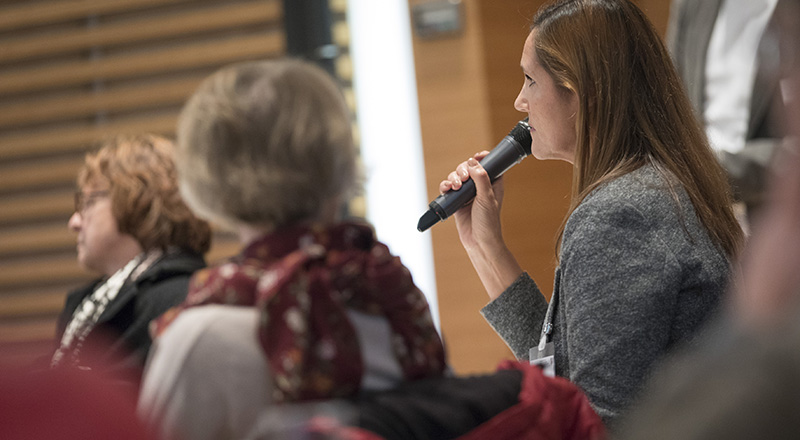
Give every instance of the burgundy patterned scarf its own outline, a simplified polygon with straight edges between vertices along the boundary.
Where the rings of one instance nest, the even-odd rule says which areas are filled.
[[[443,346],[432,322],[427,302],[398,257],[392,256],[385,245],[377,241],[371,228],[361,223],[342,223],[331,227],[307,226],[285,228],[275,231],[248,245],[241,254],[220,265],[200,271],[193,276],[185,303],[169,311],[155,323],[155,333],[159,334],[183,309],[206,304],[222,304],[256,306],[262,311],[258,336],[266,355],[276,390],[275,400],[285,402],[353,396],[358,391],[363,373],[363,364],[357,336],[344,308],[351,308],[387,319],[392,331],[392,348],[407,380],[440,375],[445,367]]]

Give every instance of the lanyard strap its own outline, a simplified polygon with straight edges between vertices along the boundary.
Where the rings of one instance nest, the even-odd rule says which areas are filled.
[[[561,270],[560,267],[556,270],[555,277],[553,295],[552,295],[542,326],[538,348],[538,358],[554,354],[551,352],[546,354],[546,351],[553,351],[551,350],[547,350],[547,345],[551,342],[552,336],[554,315],[560,295],[560,286]]]

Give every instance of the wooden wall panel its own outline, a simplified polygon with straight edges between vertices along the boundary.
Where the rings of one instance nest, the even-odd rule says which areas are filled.
[[[462,2],[465,15],[464,32],[456,37],[428,40],[414,36],[413,46],[416,70],[426,177],[429,197],[434,198],[438,193],[438,183],[460,162],[498,140],[492,134],[488,101],[487,73],[485,67],[479,0],[466,0]],[[447,221],[431,228],[433,247],[441,325],[451,364],[457,372],[463,374],[491,370],[499,358],[511,358],[511,353],[478,313],[488,298],[459,241],[453,221]]]
[[[669,18],[669,12],[672,1],[670,0],[633,0],[645,13],[663,38],[665,35]]]
[[[221,66],[233,62],[282,56],[286,53],[281,0],[40,0],[36,1],[6,1],[0,8],[0,355],[0,363],[26,363],[51,348],[55,319],[63,304],[65,292],[87,281],[92,276],[77,266],[73,234],[65,226],[71,214],[76,173],[86,152],[104,138],[121,133],[150,132],[172,137],[180,107],[204,77]],[[217,233],[207,258],[210,262],[235,253],[240,247],[230,234]]]

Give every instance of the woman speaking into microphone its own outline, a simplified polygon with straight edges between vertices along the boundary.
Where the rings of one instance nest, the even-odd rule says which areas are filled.
[[[457,167],[439,187],[442,193],[458,189],[471,178],[478,192],[472,204],[454,214],[460,239],[491,300],[481,312],[519,359],[530,359],[583,388],[596,411],[609,425],[630,406],[655,364],[674,347],[691,338],[719,305],[743,234],[732,213],[730,187],[701,130],[662,41],[643,13],[629,0],[560,0],[544,6],[535,16],[520,59],[524,80],[514,107],[529,117],[532,155],[541,160],[563,160],[573,164],[572,202],[559,234],[558,265],[550,304],[507,248],[501,230],[502,179],[493,184],[479,161],[488,153],[482,152]]]

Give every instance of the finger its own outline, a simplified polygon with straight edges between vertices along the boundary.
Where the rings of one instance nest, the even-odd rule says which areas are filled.
[[[468,164],[470,177],[474,180],[476,188],[476,196],[480,197],[491,192],[491,182],[487,172],[480,164],[477,160],[473,158],[466,163]]]
[[[456,169],[448,175],[447,179],[439,183],[439,190],[441,194],[451,190],[456,190],[460,189],[464,182],[470,178],[470,168],[467,162],[476,160],[479,161],[483,159],[489,152],[485,150],[476,154],[470,159],[459,164]]]
[[[486,150],[484,150],[480,152],[475,154],[473,157],[478,161],[480,161],[487,156],[490,152]]]
[[[457,171],[453,171],[448,175],[448,179],[451,183],[454,190],[458,189],[462,186],[462,182],[460,177],[459,176]]]
[[[466,161],[460,164],[459,164],[456,170],[456,174],[457,174],[462,183],[467,180],[469,179],[469,172],[467,163]]]
[[[439,190],[440,194],[444,194],[446,192],[451,190],[452,188],[452,184],[449,180],[445,180],[439,183]]]

